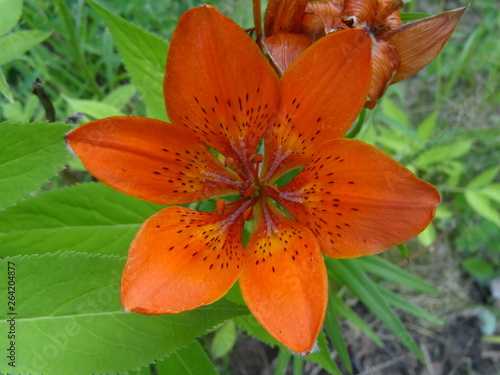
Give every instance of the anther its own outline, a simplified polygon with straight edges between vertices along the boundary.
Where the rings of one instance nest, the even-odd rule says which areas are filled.
[[[220,199],[216,201],[216,212],[219,217],[222,217],[224,212],[225,206],[225,201],[222,199]]]

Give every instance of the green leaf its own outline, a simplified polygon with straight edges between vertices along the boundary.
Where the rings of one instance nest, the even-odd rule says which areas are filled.
[[[92,1],[89,2],[95,10],[103,19],[111,33],[127,70],[131,77],[133,83],[144,99],[148,107],[148,116],[162,120],[167,120],[164,103],[162,86],[168,46],[167,42],[135,25],[124,20]]]
[[[292,353],[287,349],[283,347],[280,347],[279,350],[277,360],[276,358],[274,373],[276,375],[281,375],[286,374],[286,371],[292,357]]]
[[[428,321],[437,325],[442,325],[445,323],[443,321],[417,306],[414,305],[398,295],[391,291],[377,284],[376,285],[380,293],[386,300],[390,305],[401,310],[411,314],[417,317],[428,320]]]
[[[20,123],[0,123],[0,209],[15,203],[30,193],[36,190],[51,177],[63,168],[70,156],[63,138],[65,133],[71,129],[70,125],[55,123],[34,123],[30,124]]]
[[[406,259],[408,259],[409,255],[408,256],[408,251],[405,245],[404,244],[401,244],[397,245],[397,247],[399,250],[402,256]]]
[[[421,232],[418,236],[418,238],[423,245],[427,247],[433,244],[437,237],[437,233],[435,227],[432,223],[430,223],[423,232]]]
[[[192,341],[187,347],[179,349],[168,357],[163,362],[158,362],[156,368],[159,375],[179,374],[186,375],[216,375],[217,371],[214,365],[211,361],[202,347],[197,341]]]
[[[289,350],[281,344],[275,339],[256,321],[254,317],[249,315],[250,316],[239,317],[235,318],[236,323],[250,335],[260,340],[273,347],[277,346],[281,349],[285,350]],[[318,340],[319,351],[305,356],[304,358],[319,365],[324,369],[332,374],[340,374],[337,366],[330,356],[327,343],[323,333],[320,333]]]
[[[237,338],[236,327],[235,322],[231,320],[226,322],[217,329],[214,336],[211,347],[211,352],[214,359],[222,358],[230,352],[233,347],[235,343]]]
[[[500,183],[494,183],[484,187],[480,190],[482,194],[483,194],[492,200],[496,201],[496,202],[500,203]]]
[[[427,141],[430,137],[432,134],[437,122],[439,112],[437,111],[433,111],[428,117],[424,119],[420,125],[419,125],[417,130],[417,134],[422,141]]]
[[[351,260],[354,263],[363,270],[369,273],[376,275],[400,285],[404,285],[419,291],[427,293],[436,294],[440,293],[439,289],[430,284],[429,284],[402,268],[376,255],[371,256],[367,256]]]
[[[487,196],[480,192],[472,191],[465,191],[465,197],[468,203],[472,209],[485,218],[491,221],[500,227],[500,215],[498,211],[492,206],[492,202],[489,200]]]
[[[396,336],[420,361],[424,362],[424,358],[420,350],[411,336],[399,318],[390,307],[386,300],[380,295],[374,282],[359,268],[359,263],[351,259],[347,259],[337,260],[339,259],[326,258],[326,262],[330,272],[335,272],[336,276],[388,327]]]
[[[0,246],[2,255],[33,254],[39,254],[61,250],[68,251],[120,255],[125,256],[132,239],[144,221],[162,208],[162,206],[146,202],[115,191],[101,183],[88,183],[73,186],[65,189],[46,192],[23,202],[0,213]]]
[[[480,279],[490,279],[493,275],[494,271],[492,265],[487,262],[483,259],[474,257],[475,258],[469,258],[463,261],[461,265],[465,270],[473,276]]]
[[[122,109],[126,105],[128,104],[134,94],[135,94],[136,90],[135,86],[131,84],[127,84],[119,87],[111,92],[103,99],[103,103],[107,104],[113,107],[118,109]]]
[[[3,51],[0,55],[0,66],[14,59],[18,56],[23,54],[27,51],[47,38],[51,34],[34,30],[30,30],[28,31],[21,31],[9,34],[0,38],[0,51]]]
[[[3,35],[16,25],[20,18],[22,14],[23,2],[22,0],[2,0],[0,3],[0,35]]]
[[[0,361],[0,373],[23,374],[79,375],[127,372],[161,359],[187,344],[225,320],[248,313],[247,309],[223,300],[208,306],[184,313],[159,316],[143,315],[125,312],[119,301],[121,273],[124,265],[124,257],[94,256],[78,253],[59,253],[40,256],[23,256],[3,259],[0,263],[1,275],[7,275],[8,264],[15,269],[16,292],[15,297],[15,316],[16,368],[9,367],[5,360]],[[6,308],[0,311],[0,332],[8,332],[10,325],[7,321]],[[9,348],[7,335],[1,334],[0,347]],[[0,292],[6,296],[7,282],[0,283]]]
[[[483,187],[487,185],[493,181],[498,174],[500,170],[500,166],[496,166],[488,169],[484,171],[472,179],[467,185],[467,189],[474,189]]]
[[[377,335],[375,331],[356,313],[341,299],[337,296],[332,294],[331,297],[339,314],[340,315],[355,326],[360,330],[366,334],[375,344],[381,347],[383,346],[383,343]]]
[[[7,82],[4,74],[2,70],[0,68],[0,91],[7,99],[10,103],[14,103],[14,99],[11,92],[10,91],[9,86]]]
[[[402,13],[401,15],[401,19],[403,23],[405,23],[417,20],[428,17],[431,15],[424,13]]]
[[[335,302],[333,297],[334,293],[330,290],[328,304],[324,325],[327,335],[333,345],[339,356],[339,357],[349,373],[352,373],[352,366],[345,342],[344,338],[343,338],[341,326],[337,317],[335,306]]]
[[[101,101],[87,100],[83,100],[68,98],[64,98],[71,107],[73,112],[80,112],[95,119],[101,119],[106,117],[119,116],[125,116],[125,114],[115,107],[111,105]]]

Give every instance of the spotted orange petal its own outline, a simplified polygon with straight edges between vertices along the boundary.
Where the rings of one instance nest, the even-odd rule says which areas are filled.
[[[394,45],[399,56],[400,64],[398,71],[392,83],[396,83],[413,75],[422,69],[427,65],[436,57],[452,34],[461,18],[467,7],[464,7],[450,11],[441,13],[437,15],[404,24],[395,30],[384,35],[384,39],[388,42]]]
[[[160,211],[145,222],[131,245],[121,284],[121,296],[122,304],[127,310],[145,314],[158,314],[175,313],[193,309],[213,302],[222,297],[234,283],[241,272],[243,260],[243,251],[241,243],[243,220],[241,216],[233,217],[234,211],[227,211],[222,218],[215,213],[200,212],[181,207],[171,207]]]
[[[298,33],[300,29],[302,18],[304,15],[304,11],[309,0],[270,0],[267,5],[264,17],[264,28],[265,34],[267,37],[280,33]]]
[[[298,222],[279,212],[274,206],[265,204],[261,211],[257,210],[257,227],[250,238],[245,250],[245,262],[244,269],[240,277],[240,283],[242,294],[253,315],[272,336],[295,352],[303,354],[309,353],[313,347],[324,320],[327,301],[327,277],[323,259],[318,244],[310,230]]]
[[[419,179],[410,171],[376,148],[357,140],[337,139],[324,144],[315,157],[280,193],[278,200],[297,220],[306,225],[314,232],[325,255],[337,258],[356,257],[376,253],[409,240],[425,229],[434,216],[435,208],[440,201],[439,193],[429,184]]]
[[[238,187],[235,176],[221,164],[206,146],[184,129],[158,120],[136,117],[112,117],[87,123],[65,135],[68,145],[82,161],[91,174],[114,189],[141,199],[160,204],[180,204],[200,201],[234,192]]]
[[[248,155],[252,155],[262,135],[275,113],[278,100],[278,81],[277,76],[252,39],[234,22],[221,14],[213,7],[206,5],[187,11],[181,18],[171,40],[164,83],[165,102],[170,121],[176,124],[185,126],[201,140],[226,156],[230,156],[242,164]]]
[[[319,40],[301,54],[284,74],[280,81],[281,104],[277,120],[270,132],[266,134],[266,159],[263,169],[264,180],[271,181],[285,171],[298,167],[306,162],[319,144],[329,139],[342,137],[352,124],[365,103],[371,79],[371,61],[372,39],[363,29],[350,29],[331,34]]]
[[[267,52],[271,58],[273,63],[277,68],[281,76],[284,72],[291,64],[306,48],[310,46],[312,42],[310,38],[304,35],[287,33],[279,33],[263,39],[263,43]]]

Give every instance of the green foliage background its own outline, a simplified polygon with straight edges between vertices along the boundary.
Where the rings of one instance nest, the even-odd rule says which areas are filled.
[[[81,122],[114,115],[139,115],[165,119],[161,86],[168,41],[179,15],[198,3],[190,0],[174,1],[87,1],[0,0],[0,130],[0,277],[7,275],[9,262],[16,264],[17,364],[15,369],[0,361],[1,374],[73,374],[112,373],[149,374],[188,373],[195,374],[228,373],[227,359],[238,335],[243,331],[279,349],[276,370],[278,374],[293,360],[295,373],[300,373],[304,360],[311,360],[334,375],[341,372],[328,353],[331,342],[346,370],[352,368],[339,322],[346,319],[378,345],[383,343],[374,331],[345,301],[344,293],[358,297],[420,360],[424,357],[394,310],[402,310],[439,326],[443,322],[392,291],[394,284],[422,293],[438,294],[440,290],[378,256],[351,260],[326,260],[332,289],[324,331],[319,338],[320,351],[303,359],[292,354],[268,335],[248,313],[236,286],[223,300],[199,310],[171,316],[150,317],[124,313],[118,300],[120,275],[131,239],[142,223],[161,207],[120,194],[92,180],[79,162],[66,150],[62,137],[72,126],[64,123],[73,113],[83,113]],[[494,35],[499,33],[500,12],[490,1],[474,1],[456,32],[437,59],[415,77],[392,87],[374,110],[366,112],[365,122],[356,137],[379,147],[437,187],[444,198],[433,224],[415,241],[406,246],[410,256],[423,247],[431,248],[444,239],[450,241],[466,272],[484,284],[500,274],[500,166],[500,112],[500,52]],[[253,26],[249,2],[244,0],[209,0],[245,28]],[[60,122],[46,123],[43,107],[31,91],[32,83],[40,76]],[[0,349],[9,348],[5,280],[0,285]],[[413,0],[406,8],[409,13],[422,12],[434,14],[452,7],[445,2],[435,5]]]

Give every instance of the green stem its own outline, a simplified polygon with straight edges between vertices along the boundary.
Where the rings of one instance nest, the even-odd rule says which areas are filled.
[[[345,138],[352,138],[356,137],[361,130],[365,120],[366,114],[366,109],[363,109],[360,113],[358,120],[354,128],[346,134]]]

